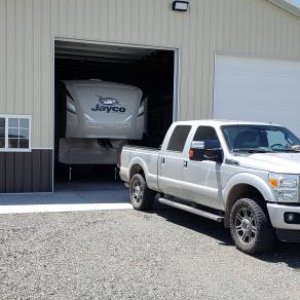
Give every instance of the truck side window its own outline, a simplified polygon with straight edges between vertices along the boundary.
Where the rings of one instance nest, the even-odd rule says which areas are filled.
[[[182,152],[184,148],[187,138],[191,129],[191,126],[185,125],[180,125],[176,126],[171,137],[168,145],[167,150],[171,151]]]
[[[220,160],[220,157],[219,159],[221,145],[216,132],[214,128],[213,127],[203,126],[199,126],[194,136],[193,141],[200,141],[204,142],[204,148],[206,149],[191,149],[190,152],[190,159],[199,161],[206,160]]]
[[[216,132],[214,128],[213,127],[203,126],[199,126],[194,136],[193,141],[203,141],[205,144],[205,148],[221,148],[221,146]]]

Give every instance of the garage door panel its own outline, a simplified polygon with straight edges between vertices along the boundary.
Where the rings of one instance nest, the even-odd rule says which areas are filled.
[[[231,119],[258,121],[265,121],[269,122],[280,123],[287,126],[300,136],[299,116],[300,100],[300,62],[296,61],[290,61],[228,56],[222,55],[218,55],[216,60],[214,102],[214,118]]]

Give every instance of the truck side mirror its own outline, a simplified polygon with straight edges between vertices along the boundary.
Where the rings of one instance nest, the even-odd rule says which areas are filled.
[[[218,163],[222,163],[223,161],[223,150],[221,149],[209,149],[205,151],[207,153],[203,154],[203,160],[205,160],[214,161]]]

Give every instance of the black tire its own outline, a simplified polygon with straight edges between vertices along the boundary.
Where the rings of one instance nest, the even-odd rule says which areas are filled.
[[[268,251],[273,247],[276,240],[275,234],[274,230],[271,225],[266,212],[264,210],[258,203],[251,199],[246,198],[242,198],[235,202],[230,213],[230,229],[232,238],[237,248],[242,251],[248,254],[257,254]]]
[[[142,175],[140,174],[136,174],[131,178],[129,188],[129,194],[131,203],[135,209],[144,211],[149,210],[152,208],[154,201],[155,192],[152,190],[148,188],[146,181]]]

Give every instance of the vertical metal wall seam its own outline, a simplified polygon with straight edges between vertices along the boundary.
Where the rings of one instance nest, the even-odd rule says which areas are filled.
[[[193,73],[192,71],[194,67],[193,56],[195,46],[193,33],[192,26],[193,25],[192,18],[194,11],[190,9],[189,10],[187,15],[181,17],[180,24],[178,24],[177,31],[181,30],[180,41],[178,38],[177,43],[180,44],[185,44],[187,45],[185,53],[186,55],[186,59],[185,63],[186,67],[184,68],[186,76],[186,90],[185,98],[187,101],[186,109],[183,113],[187,116],[190,115],[193,119],[195,113],[194,106],[194,102],[192,84],[193,86],[194,79],[192,75]]]
[[[43,44],[46,39],[49,39],[49,36],[43,37],[46,32],[45,27],[45,11],[44,9],[45,1],[41,1],[39,11],[39,16],[40,16],[38,20],[40,28],[39,35],[39,42],[38,44],[40,56],[39,59],[40,61],[39,66],[39,70],[40,78],[39,76],[40,84],[39,96],[40,104],[39,113],[42,117],[39,128],[40,132],[39,134],[40,138],[40,143],[44,145],[44,136],[42,132],[47,131],[50,136],[50,130],[49,132],[50,127],[46,125],[47,123],[47,114],[44,112],[52,113],[49,110],[48,100],[48,97],[44,97],[44,90],[45,86],[44,85],[45,75],[48,71],[48,68],[44,68],[45,60],[47,60],[47,49],[45,54],[43,50]],[[44,127],[47,126],[47,128]]]
[[[40,66],[41,80],[41,87],[40,98],[42,103],[41,108],[41,114],[43,117],[43,124],[41,127],[41,144],[49,146],[49,138],[42,132],[48,132],[49,136],[54,135],[54,131],[51,125],[52,121],[52,115],[55,113],[51,110],[53,109],[52,103],[51,92],[51,54],[51,28],[50,9],[50,5],[49,0],[43,0],[41,8],[41,16],[42,14],[41,23],[40,42],[41,62]],[[47,111],[47,113],[44,112]]]
[[[7,68],[6,55],[7,49],[6,51],[7,43],[7,0],[6,1],[2,1],[0,5],[1,9],[0,10],[0,37],[2,42],[0,44],[0,113],[2,113],[6,111],[7,95]]]
[[[14,7],[16,2],[12,1],[7,1],[7,12],[8,18],[7,16],[6,37],[6,74],[7,78],[6,83],[6,109],[5,113],[9,113],[13,112],[14,91],[15,89],[13,88],[15,81],[14,75],[14,71],[15,67],[14,68],[15,54],[15,46],[12,41],[14,41],[15,31],[14,33],[15,27],[14,19],[15,9]]]
[[[43,117],[45,113],[42,109],[41,96],[41,79],[42,75],[41,72],[42,71],[41,66],[41,49],[40,45],[41,41],[40,40],[42,36],[41,19],[41,1],[37,0],[34,0],[33,13],[33,23],[34,29],[33,27],[34,34],[33,38],[34,42],[34,72],[33,76],[34,80],[33,84],[34,84],[34,92],[33,106],[34,104],[33,111],[33,136],[34,140],[36,140],[38,144],[42,145],[42,133],[41,128],[43,125]]]
[[[49,18],[50,25],[49,23],[50,39],[51,37],[50,44],[50,58],[51,62],[50,67],[51,65],[50,75],[51,87],[50,85],[51,93],[51,104],[53,111],[53,113],[51,117],[51,124],[53,124],[53,133],[51,137],[51,141],[52,147],[53,150],[51,154],[51,158],[52,160],[50,164],[51,168],[51,191],[54,192],[55,186],[55,136],[54,132],[55,128],[54,129],[55,123],[55,70],[55,36],[53,32],[53,13],[52,2],[49,0],[49,14],[50,14]],[[71,27],[70,25],[69,30]]]

